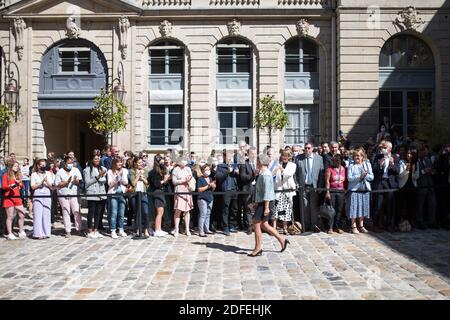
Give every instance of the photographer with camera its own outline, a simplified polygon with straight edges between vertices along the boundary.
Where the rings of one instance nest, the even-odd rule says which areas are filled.
[[[398,189],[399,186],[397,178],[400,172],[399,159],[397,155],[392,154],[392,143],[383,139],[378,146],[372,164],[374,176],[374,180],[372,184],[373,190],[381,190]],[[380,223],[381,218],[380,214],[383,209],[385,220],[384,225],[387,231],[393,231],[395,218],[396,211],[395,193],[393,192],[379,193],[376,197],[374,217],[373,218],[375,223]]]

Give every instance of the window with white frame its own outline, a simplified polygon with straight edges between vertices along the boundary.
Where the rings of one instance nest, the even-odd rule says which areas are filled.
[[[183,59],[184,61],[183,53],[183,49],[173,42],[167,41],[162,41],[153,46],[149,48],[149,53],[150,57],[149,61],[150,65],[150,73],[154,75],[173,74],[183,74]]]
[[[218,127],[219,135],[218,144],[226,145],[237,144],[239,141],[244,140],[248,143],[250,143],[250,137],[245,135],[246,131],[250,128],[251,122],[251,107],[218,107]]]
[[[319,120],[318,105],[291,105],[286,107],[286,111],[288,115],[289,123],[288,127],[285,130],[285,144],[289,145],[310,142],[316,143],[319,139]]]
[[[60,47],[58,53],[59,51],[59,71],[63,73],[91,73],[91,49],[89,48],[63,47]]]
[[[286,55],[285,60],[285,68],[287,73],[313,73],[318,71],[318,54],[317,45],[312,41],[305,38],[296,38],[286,43],[285,50]]]
[[[156,146],[179,145],[182,141],[181,135],[183,124],[183,106],[179,105],[167,105],[163,106],[157,105],[152,105],[149,109],[150,116],[149,119],[149,134],[148,141],[149,145]]]
[[[244,73],[248,74],[251,73],[251,69],[252,53],[251,49],[249,45],[237,39],[233,39],[220,43],[217,47],[217,55],[218,73],[224,73],[222,74],[233,73]]]

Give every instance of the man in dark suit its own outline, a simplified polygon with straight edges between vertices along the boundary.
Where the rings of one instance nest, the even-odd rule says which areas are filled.
[[[315,231],[319,230],[318,226],[319,198],[318,192],[311,191],[312,188],[323,188],[323,182],[324,166],[322,156],[313,153],[313,143],[305,143],[305,153],[299,157],[296,163],[297,167],[296,176],[298,185],[306,189],[303,194],[304,208],[303,216],[304,214],[306,227]]]
[[[435,174],[435,170],[433,167],[432,161],[428,155],[428,150],[426,146],[420,146],[418,153],[418,160],[416,166],[415,177],[418,189],[417,192],[417,227],[420,229],[425,229],[429,226],[433,228],[437,228],[436,221],[436,210],[437,206],[436,195],[434,187],[433,175]],[[424,217],[426,211],[428,218],[428,224],[425,224]],[[427,207],[425,211],[425,203]]]
[[[372,162],[372,166],[374,175],[374,179],[372,185],[373,190],[382,190],[397,189],[399,185],[397,179],[399,172],[399,156],[392,154],[392,143],[388,141],[381,141],[378,147],[374,158]],[[384,208],[384,215],[386,218],[385,226],[387,231],[392,231],[395,219],[395,192],[377,193],[375,205],[376,205],[373,219],[376,224],[380,222],[380,213]]]
[[[256,164],[257,156],[257,151],[256,147],[251,147],[249,150],[249,158],[245,162],[245,163],[240,165],[239,172],[241,187],[241,191],[249,192],[249,195],[243,195],[240,198],[240,205],[243,209],[245,222],[244,222],[247,229],[247,234],[251,235],[252,231],[252,215],[249,206],[252,201],[252,194],[254,190],[256,184],[257,168]]]
[[[216,176],[218,191],[228,192],[222,196],[223,201],[222,214],[222,227],[225,235],[229,236],[230,232],[237,233],[237,195],[228,193],[238,191],[237,178],[239,174],[238,165],[234,163],[234,154],[226,153],[226,163],[219,163],[217,167]]]

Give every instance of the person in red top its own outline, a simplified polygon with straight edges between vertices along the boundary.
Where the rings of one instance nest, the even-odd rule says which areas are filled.
[[[325,172],[325,188],[333,190],[340,190],[340,193],[326,192],[325,200],[329,200],[334,209],[336,214],[333,220],[328,222],[329,226],[328,230],[328,234],[333,234],[333,229],[340,234],[344,233],[341,227],[340,222],[340,214],[344,205],[345,195],[342,191],[345,190],[346,174],[346,168],[341,164],[343,163],[341,155],[335,154],[332,158],[331,166],[328,167]]]
[[[6,221],[7,233],[8,231],[7,240],[15,240],[17,239],[13,233],[13,229],[12,227],[14,216],[14,210],[15,208],[19,216],[19,238],[22,239],[26,238],[26,235],[24,231],[24,224],[25,214],[21,196],[21,191],[23,188],[22,177],[19,163],[15,161],[9,164],[7,172],[3,175],[2,180],[2,188],[4,193],[3,198],[3,207],[5,208],[7,216]]]

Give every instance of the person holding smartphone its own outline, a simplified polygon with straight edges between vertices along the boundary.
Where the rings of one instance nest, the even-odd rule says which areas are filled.
[[[61,163],[62,168],[57,173],[55,179],[55,184],[58,191],[59,201],[63,215],[63,220],[67,238],[71,236],[71,232],[72,226],[70,218],[70,213],[74,214],[75,226],[77,232],[82,232],[82,224],[80,210],[80,206],[78,201],[78,197],[74,197],[78,194],[78,188],[82,180],[82,175],[78,168],[74,166],[74,160],[70,155],[66,155],[62,164]],[[71,196],[69,197],[63,197],[65,196]]]
[[[255,213],[253,217],[253,223],[255,234],[255,249],[247,256],[252,257],[261,256],[263,252],[262,248],[262,229],[269,233],[270,235],[275,237],[280,242],[281,248],[281,252],[284,252],[290,241],[279,235],[276,229],[269,225],[268,219],[274,206],[275,197],[274,184],[272,174],[268,167],[271,161],[271,159],[266,155],[262,154],[259,155],[257,163],[259,174],[256,184],[255,205]]]
[[[7,215],[6,221],[7,233],[7,240],[15,240],[17,239],[13,233],[13,228],[14,210],[17,211],[19,218],[19,239],[26,239],[26,234],[24,230],[24,225],[25,213],[21,196],[21,191],[23,187],[22,176],[19,163],[15,161],[8,164],[8,171],[2,176],[3,202],[3,209],[4,207]]]

